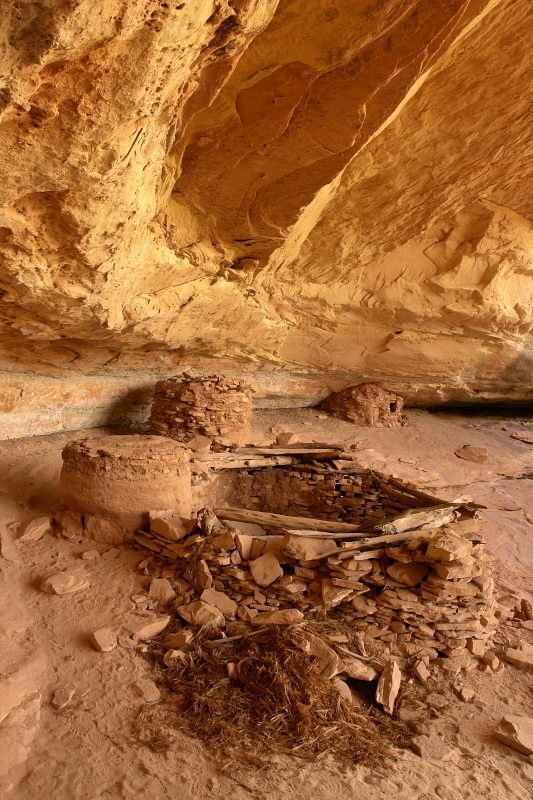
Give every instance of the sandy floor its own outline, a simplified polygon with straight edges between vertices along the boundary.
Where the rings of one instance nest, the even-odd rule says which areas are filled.
[[[19,800],[31,800],[43,796],[57,800],[138,800],[198,800],[202,798],[241,800],[300,799],[303,791],[315,800],[376,800],[394,795],[397,800],[524,799],[533,796],[533,762],[498,743],[490,733],[503,714],[533,715],[533,673],[524,673],[509,665],[495,674],[474,670],[465,679],[476,691],[474,703],[462,703],[446,684],[439,688],[450,700],[445,710],[428,715],[430,728],[456,748],[452,761],[422,759],[408,751],[401,751],[378,771],[359,767],[347,770],[328,756],[314,763],[277,755],[256,769],[219,761],[200,744],[176,732],[170,750],[154,754],[133,731],[144,704],[134,682],[150,673],[150,665],[138,652],[122,647],[100,655],[86,642],[87,633],[100,627],[121,628],[134,606],[130,597],[146,588],[147,578],[135,568],[142,556],[125,546],[115,560],[105,559],[109,546],[69,542],[48,536],[36,544],[18,545],[16,568],[19,594],[30,615],[32,634],[48,665],[40,728],[20,782],[8,795]],[[497,557],[498,597],[509,608],[523,595],[533,600],[533,447],[510,437],[513,430],[525,430],[521,420],[408,411],[409,426],[394,430],[357,428],[310,409],[256,412],[254,441],[272,440],[271,425],[288,424],[304,441],[359,442],[363,463],[416,482],[447,498],[468,494],[488,507],[482,514],[490,523],[485,530],[490,549]],[[57,502],[61,449],[67,440],[83,435],[79,432],[0,442],[0,521],[7,525],[48,511]],[[39,592],[34,585],[46,572],[79,564],[82,551],[98,549],[102,557],[84,563],[91,577],[91,589],[78,594],[56,597]],[[454,451],[465,444],[488,446],[489,461],[482,466],[458,459]],[[75,705],[58,713],[49,702],[55,691],[62,687],[76,688]],[[502,624],[495,648],[520,639],[533,643],[533,633]]]

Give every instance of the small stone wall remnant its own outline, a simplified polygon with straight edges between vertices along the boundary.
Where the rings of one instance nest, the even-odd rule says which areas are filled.
[[[401,425],[401,414],[404,403],[403,398],[374,384],[364,383],[357,386],[348,387],[332,394],[322,402],[320,407],[334,416],[361,426],[380,427],[396,427]]]
[[[150,420],[151,431],[155,434],[168,437],[186,443],[198,436],[208,437],[216,444],[227,446],[239,446],[249,443],[252,411],[252,389],[244,381],[216,376],[197,378],[185,374],[157,382]]]
[[[102,528],[102,521],[111,523],[127,533],[149,525],[148,510],[155,508],[175,511],[178,516],[190,517],[192,501],[191,492],[190,451],[176,442],[162,436],[124,435],[87,438],[71,442],[63,449],[63,465],[60,481],[61,501],[69,511],[84,517],[86,533],[91,537],[94,518],[98,519],[98,528]]]

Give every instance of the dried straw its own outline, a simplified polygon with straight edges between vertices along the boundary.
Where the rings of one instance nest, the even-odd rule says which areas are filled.
[[[209,640],[217,635],[208,632],[197,637],[187,648],[188,660],[162,672],[164,682],[171,691],[168,700],[178,713],[173,715],[173,727],[196,737],[232,757],[254,757],[265,751],[291,754],[311,759],[329,751],[345,762],[378,765],[391,753],[391,745],[405,746],[408,739],[405,726],[372,709],[356,708],[341,697],[331,682],[321,676],[313,660],[303,649],[303,631],[298,627],[270,626],[264,631],[221,646]],[[228,674],[228,663],[234,664],[232,679]]]

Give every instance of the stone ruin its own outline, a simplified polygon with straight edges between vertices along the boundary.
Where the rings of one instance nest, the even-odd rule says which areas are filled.
[[[181,635],[184,647],[200,626],[221,628],[236,622],[247,627],[296,624],[316,615],[340,614],[362,638],[360,652],[338,652],[333,676],[378,682],[377,700],[391,714],[404,669],[425,680],[435,667],[454,673],[470,667],[482,655],[498,621],[494,613],[492,559],[485,551],[477,509],[467,503],[447,503],[391,478],[357,466],[356,453],[334,446],[306,445],[287,447],[283,463],[271,465],[281,448],[235,448],[225,453],[192,458],[191,451],[166,437],[115,436],[72,443],[65,448],[61,485],[63,512],[56,518],[61,528],[77,519],[78,531],[97,538],[118,531],[146,554],[145,564],[156,567],[168,577],[153,579],[153,591],[163,605],[172,602],[182,622],[190,627]],[[163,632],[172,617],[155,613],[133,634],[142,640]],[[182,656],[183,647],[169,645],[164,664]]]
[[[360,426],[379,427],[399,427],[402,423],[402,411],[404,403],[403,398],[376,385],[369,383],[364,383],[359,385],[348,387],[338,392],[333,393],[322,402],[320,407],[332,415]]]
[[[252,411],[252,390],[243,380],[227,379],[217,375],[194,378],[186,373],[182,376],[177,376],[157,383],[150,419],[150,428],[154,434],[166,436],[185,443],[198,436],[206,437],[217,445],[228,446],[246,444],[250,439],[250,430]]]

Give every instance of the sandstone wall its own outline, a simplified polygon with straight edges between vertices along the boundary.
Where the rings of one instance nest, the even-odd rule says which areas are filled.
[[[150,383],[186,368],[211,365],[258,382],[264,402],[317,403],[331,390],[366,379],[383,381],[414,403],[532,398],[531,185],[533,158],[528,92],[531,82],[528,0],[264,0],[192,0],[186,3],[45,0],[38,4],[7,3],[1,31],[4,86],[0,97],[0,365],[5,412],[1,436],[97,424],[104,418],[135,421],[145,416]]]

